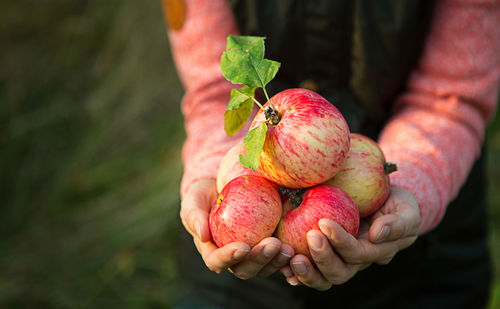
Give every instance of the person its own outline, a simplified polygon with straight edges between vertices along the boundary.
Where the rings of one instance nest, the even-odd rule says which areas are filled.
[[[164,0],[170,42],[178,72],[186,92],[182,102],[187,138],[183,148],[184,173],[181,185],[181,220],[188,233],[182,233],[179,248],[182,286],[176,306],[182,308],[314,308],[327,305],[356,308],[439,308],[479,308],[487,305],[491,277],[486,224],[483,144],[486,126],[495,115],[500,77],[500,2],[487,0],[407,1],[288,1]],[[315,90],[335,105],[345,117],[351,130],[377,139],[387,159],[399,166],[398,172],[391,174],[391,194],[385,205],[376,213],[361,223],[359,234],[355,238],[330,219],[319,220],[320,231],[314,230],[307,234],[312,260],[294,253],[292,248],[271,236],[252,248],[242,242],[235,242],[219,248],[212,242],[208,222],[209,211],[216,198],[215,179],[219,163],[227,150],[243,138],[244,130],[231,138],[224,133],[223,117],[230,90],[236,87],[225,80],[220,71],[220,57],[225,48],[227,35],[239,33],[266,36],[266,57],[283,63],[277,76],[269,85],[269,92],[275,93],[288,88],[303,87]]]

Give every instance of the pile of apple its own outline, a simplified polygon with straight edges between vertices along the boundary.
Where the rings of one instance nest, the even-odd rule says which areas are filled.
[[[218,198],[211,211],[209,219],[213,240],[219,247],[234,241],[243,241],[253,246],[263,239],[273,235],[294,248],[297,253],[309,255],[306,237],[307,231],[319,228],[317,224],[322,217],[332,219],[353,235],[357,235],[360,218],[371,215],[384,204],[389,195],[389,176],[391,165],[386,163],[383,153],[374,141],[362,135],[351,133],[343,116],[332,104],[318,94],[307,89],[288,89],[274,96],[272,100],[279,116],[279,123],[269,125],[258,169],[254,171],[243,166],[238,158],[247,151],[241,142],[229,150],[221,162],[217,177]],[[251,129],[266,121],[265,111],[260,110],[252,122]]]
[[[263,43],[253,37],[230,36],[228,46],[221,59],[221,66],[224,76],[233,83],[246,84],[243,88],[232,91],[225,118],[226,132],[230,133],[236,131],[227,128],[242,127],[241,123],[233,123],[244,114],[248,114],[246,104],[254,100],[252,87],[262,86],[268,102],[263,105],[258,104],[260,108],[251,125],[246,138],[228,151],[220,165],[217,177],[217,188],[219,195],[210,212],[209,223],[214,242],[220,247],[235,241],[244,241],[252,247],[268,236],[274,236],[294,248],[295,252],[310,256],[306,238],[307,232],[313,229],[319,230],[318,221],[323,218],[328,218],[336,222],[352,235],[357,234],[361,218],[371,215],[384,204],[390,193],[388,174],[395,170],[395,166],[386,162],[383,153],[374,141],[362,135],[351,133],[344,118],[335,106],[315,92],[304,89],[288,89],[268,98],[264,87],[275,75],[278,67],[271,61],[263,58]],[[249,79],[254,70],[260,81],[265,74],[271,75],[260,84]],[[252,66],[245,70],[243,61],[247,61]]]

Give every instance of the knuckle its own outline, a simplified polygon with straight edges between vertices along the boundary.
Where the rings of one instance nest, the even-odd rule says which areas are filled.
[[[369,261],[374,253],[370,251],[363,247],[362,247],[360,251],[352,254],[346,255],[343,256],[343,258],[347,264],[363,264]]]
[[[366,263],[366,258],[364,258],[356,256],[351,256],[344,259],[350,264],[362,264]]]

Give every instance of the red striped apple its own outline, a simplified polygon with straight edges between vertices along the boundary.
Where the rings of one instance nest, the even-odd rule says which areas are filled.
[[[209,215],[209,224],[213,240],[220,247],[235,241],[242,241],[253,247],[263,239],[272,235],[281,217],[282,211],[282,207],[281,198],[275,186],[262,177],[250,175],[244,175],[236,178],[230,181],[222,190],[213,206]]]
[[[338,188],[330,185],[321,184],[305,190],[301,197],[303,201],[299,201],[300,205],[292,205],[291,201],[286,201],[283,206],[283,216],[276,230],[275,235],[284,243],[293,247],[296,252],[311,257],[307,242],[307,232],[314,229],[319,230],[318,221],[323,218],[327,218],[336,222],[340,225],[349,233],[353,235],[357,234],[359,226],[359,213],[353,201],[345,192]]]
[[[365,136],[353,133],[351,136],[351,146],[343,165],[340,171],[332,178],[324,183],[337,186],[351,196],[359,210],[361,217],[369,216],[379,209],[386,201],[390,193],[390,183],[388,173],[394,171],[395,165],[386,162],[384,155],[377,143]]]
[[[340,169],[349,148],[349,131],[346,121],[337,108],[315,92],[304,89],[289,89],[272,96],[271,101],[278,116],[278,124],[268,125],[265,142],[261,153],[260,164],[258,170],[261,175],[273,182],[288,188],[303,188],[310,187],[323,182],[334,176]],[[265,110],[260,109],[252,123],[251,128],[259,127],[266,119]]]
[[[235,145],[226,153],[221,162],[218,171],[216,180],[217,188],[217,192],[220,193],[226,184],[233,179],[239,176],[248,175],[259,175],[259,173],[243,166],[239,160],[239,155],[244,153],[244,147],[242,142]]]

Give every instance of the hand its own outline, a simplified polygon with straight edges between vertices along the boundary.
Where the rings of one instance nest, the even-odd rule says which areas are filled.
[[[290,259],[294,254],[293,249],[287,245],[282,245],[278,239],[272,237],[268,237],[252,248],[247,244],[243,242],[234,242],[219,248],[212,240],[208,220],[210,210],[217,197],[216,186],[215,180],[209,179],[203,179],[197,181],[191,185],[181,204],[180,216],[183,224],[186,229],[193,237],[194,242],[205,263],[209,269],[217,273],[220,273],[229,268],[239,279],[247,279],[256,276],[267,276],[273,273],[289,263]]]
[[[345,283],[359,271],[369,267],[372,263],[387,264],[392,260],[396,253],[410,246],[417,239],[420,221],[420,213],[418,204],[412,193],[401,188],[393,187],[387,201],[376,213],[361,221],[359,233],[357,238],[346,232],[340,225],[329,219],[321,219],[318,224],[322,232],[315,230],[307,232],[308,244],[314,264],[304,255],[298,255],[292,258],[291,263],[280,270],[291,285],[303,284],[318,290],[327,290],[333,285],[337,285]]]

